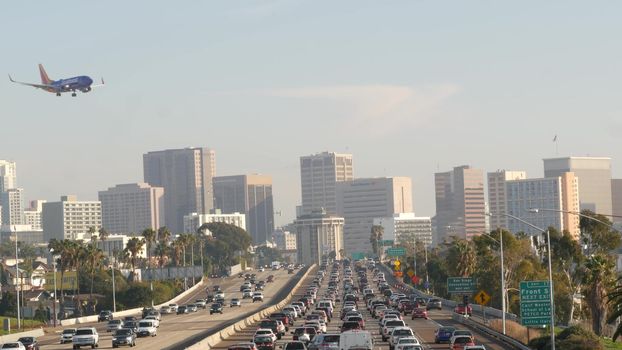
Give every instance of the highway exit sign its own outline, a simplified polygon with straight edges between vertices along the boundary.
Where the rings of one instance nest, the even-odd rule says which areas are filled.
[[[386,250],[386,254],[389,256],[396,256],[394,257],[404,256],[405,254],[405,248],[403,247],[398,247],[396,248],[389,248]]]
[[[473,277],[448,277],[447,281],[448,291],[449,293],[458,294],[469,294],[473,293],[476,289],[476,279]]]
[[[540,326],[550,324],[551,319],[550,286],[549,281],[521,281],[519,286],[520,294],[520,310],[521,324],[524,326]]]

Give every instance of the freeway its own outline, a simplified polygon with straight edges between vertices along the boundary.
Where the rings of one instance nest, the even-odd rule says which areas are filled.
[[[451,310],[430,310],[428,320],[422,319],[411,320],[410,316],[404,316],[404,320],[408,326],[412,328],[418,338],[419,338],[425,349],[448,349],[448,344],[434,344],[435,330],[442,325],[453,326],[459,329],[463,329],[468,328],[453,320]],[[374,350],[389,350],[388,342],[382,340],[378,319],[374,319],[365,306],[364,301],[357,302],[357,308],[361,313],[365,321],[366,330],[371,331],[373,336],[375,345]],[[213,349],[222,350],[226,350],[228,347],[238,343],[251,341],[257,326],[251,326],[245,330],[237,333],[228,339],[217,344]],[[487,350],[502,350],[512,349],[508,345],[496,339],[471,329],[476,339],[476,343],[485,345]],[[332,333],[339,334],[341,323],[339,319],[339,315],[341,307],[339,300],[336,304],[335,314],[331,321],[327,324],[327,333]],[[282,339],[277,341],[277,345],[276,349],[288,342],[292,341],[291,331],[297,326],[304,324],[304,316],[295,321],[295,326],[290,326],[290,333],[286,334]],[[327,283],[330,278],[325,278],[318,292],[318,300],[321,299],[328,287]],[[296,300],[302,296],[305,292],[306,288],[301,288],[292,300]],[[311,273],[305,282],[308,286],[315,275]],[[368,280],[372,281],[373,274],[369,270],[368,275]],[[372,282],[372,287],[377,290],[376,285]],[[342,289],[339,292],[342,297],[343,290]],[[380,297],[379,293],[376,297]]]
[[[214,279],[209,281],[206,286],[210,288],[218,284],[225,293],[226,303],[223,314],[209,315],[209,308],[194,313],[181,315],[163,315],[162,320],[158,329],[157,336],[149,338],[138,338],[137,343],[137,349],[161,349],[169,347],[174,348],[176,344],[182,342],[199,333],[208,331],[217,328],[224,323],[245,314],[254,312],[270,303],[272,299],[287,283],[292,275],[288,275],[286,270],[273,271],[267,270],[263,272],[255,272],[258,280],[265,280],[268,275],[275,275],[275,282],[266,284],[263,303],[254,303],[249,299],[243,299],[239,288],[244,279],[233,277],[222,279]],[[46,350],[67,349],[72,349],[72,344],[59,344],[59,333],[38,338],[42,349]],[[79,325],[81,326],[96,326],[100,337],[99,348],[111,348],[111,333],[107,333],[105,329],[105,323]],[[206,296],[205,288],[200,288],[195,292],[177,304],[181,305]],[[235,297],[242,299],[242,306],[233,308],[229,307],[228,302]]]

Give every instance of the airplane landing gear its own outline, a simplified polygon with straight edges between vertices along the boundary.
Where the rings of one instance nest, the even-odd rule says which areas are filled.
[[[58,92],[57,91],[56,96],[60,96],[59,97],[62,95],[60,94],[62,93]]]
[[[72,94],[72,97],[76,97],[77,95],[74,91]]]

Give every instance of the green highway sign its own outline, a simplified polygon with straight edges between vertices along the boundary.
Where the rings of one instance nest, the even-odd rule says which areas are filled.
[[[524,326],[540,326],[550,324],[551,313],[550,292],[550,288],[549,281],[520,281],[520,310],[521,324]]]
[[[392,245],[394,244],[394,240],[381,240],[380,243],[381,245],[386,246]]]
[[[352,259],[355,260],[361,260],[365,258],[365,253],[363,252],[353,252],[352,255]]]
[[[476,279],[472,277],[449,277],[447,280],[448,292],[456,294],[467,294],[475,292],[476,288]]]
[[[396,248],[389,248],[386,250],[386,254],[389,256],[396,256],[394,257],[404,256],[405,254],[405,248],[403,247],[398,247]]]

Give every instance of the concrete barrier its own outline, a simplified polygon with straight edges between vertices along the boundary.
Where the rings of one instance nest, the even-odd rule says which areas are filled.
[[[221,341],[226,340],[230,336],[236,332],[239,332],[253,325],[257,322],[274,312],[279,310],[290,302],[293,296],[303,284],[304,281],[308,276],[311,271],[315,269],[315,265],[312,265],[301,277],[297,284],[293,287],[291,292],[280,302],[275,305],[260,311],[242,320],[237,322],[233,325],[216,332],[216,333],[207,337],[191,346],[186,348],[188,350],[209,350]]]
[[[16,333],[2,336],[0,336],[0,344],[3,344],[9,342],[14,342],[18,340],[19,338],[24,337],[40,337],[44,335],[44,332],[42,328],[39,328],[34,330]]]
[[[522,350],[532,350],[532,349],[511,337],[504,335],[493,330],[481,324],[461,315],[453,314],[452,319],[462,324],[468,325],[472,328],[476,329],[480,332],[487,334],[502,341],[503,342],[517,349]]]

